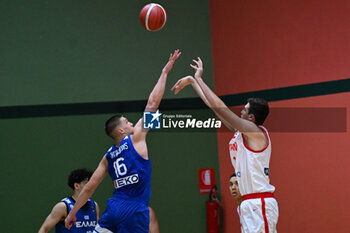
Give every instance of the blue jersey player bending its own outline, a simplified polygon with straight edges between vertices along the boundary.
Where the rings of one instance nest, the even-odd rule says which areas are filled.
[[[65,220],[65,225],[69,230],[72,226],[72,222],[76,221],[75,215],[80,208],[91,196],[97,187],[108,172],[114,183],[114,190],[113,197],[108,200],[106,209],[94,230],[97,233],[145,233],[149,232],[149,210],[148,206],[151,193],[151,164],[149,159],[146,141],[146,137],[148,130],[143,129],[143,119],[141,118],[135,126],[122,115],[116,115],[107,120],[105,127],[107,135],[113,138],[115,143],[107,152],[103,157],[93,175],[80,194],[74,207]],[[182,53],[175,49],[174,54],[171,54],[168,62],[163,69],[159,79],[149,97],[145,111],[156,111],[164,94],[167,76],[175,61]]]
[[[55,226],[55,233],[92,233],[97,223],[99,215],[99,208],[96,202],[95,202],[90,199],[84,205],[76,214],[76,224],[70,231],[65,227],[64,223],[64,219],[74,206],[75,201],[85,185],[86,185],[92,174],[91,171],[84,168],[71,171],[68,179],[68,184],[74,191],[73,195],[69,197],[64,198],[54,206],[50,214],[49,214],[39,230],[38,233],[47,233]]]

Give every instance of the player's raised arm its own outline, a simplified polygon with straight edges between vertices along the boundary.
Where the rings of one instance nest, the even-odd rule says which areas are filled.
[[[191,63],[191,67],[195,69],[195,79],[203,92],[208,102],[209,106],[223,121],[228,128],[233,129],[231,128],[237,129],[242,132],[250,133],[251,132],[261,132],[261,131],[256,124],[250,121],[241,118],[231,111],[225,104],[205,83],[202,78],[203,69],[203,65],[201,60],[198,56],[198,60],[192,60],[197,64],[193,65]],[[256,134],[251,134],[255,137]]]
[[[157,82],[149,96],[147,104],[144,111],[156,111],[158,108],[164,93],[166,84],[167,76],[169,72],[172,68],[174,63],[179,57],[182,53],[175,49],[174,54],[170,54],[169,60],[162,70],[162,72]],[[133,134],[131,137],[135,149],[143,158],[148,159],[148,154],[147,145],[145,140],[148,129],[143,129],[143,117],[135,125]]]
[[[75,225],[76,218],[75,216],[77,212],[88,200],[92,195],[107,173],[108,171],[108,164],[107,160],[104,156],[99,164],[97,168],[94,172],[92,176],[79,195],[73,208],[69,213],[65,220],[65,225],[69,230],[72,226],[73,221]]]
[[[202,90],[195,79],[191,76],[189,75],[178,80],[171,89],[172,92],[173,90],[175,95],[179,93],[183,88],[189,85],[191,85],[195,91],[198,95],[208,107],[212,109],[214,112],[226,126],[227,127],[232,131],[234,131],[234,128],[231,127],[229,123],[225,121],[225,119],[218,114],[215,109],[217,109],[211,105],[208,101]]]
[[[181,53],[178,49],[177,50],[176,49],[172,55],[171,53],[167,63],[162,70],[162,72],[157,82],[149,96],[147,104],[145,108],[145,111],[156,111],[158,108],[164,94],[166,84],[167,76],[170,71],[172,68],[175,61],[180,57]],[[133,136],[134,140],[133,141],[136,139],[138,133],[146,134],[148,130],[144,130],[143,127],[143,122],[142,117],[137,123],[135,126],[135,131]]]
[[[174,54],[170,54],[169,60],[166,65],[165,65],[159,78],[157,82],[149,96],[147,104],[145,110],[148,111],[154,111],[158,108],[164,93],[166,84],[167,76],[171,69],[172,69],[174,62],[178,59],[181,54],[178,49],[174,51]]]

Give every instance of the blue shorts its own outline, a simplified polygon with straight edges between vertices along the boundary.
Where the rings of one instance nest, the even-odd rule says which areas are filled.
[[[112,198],[108,200],[106,209],[101,218],[99,219],[98,224],[100,227],[105,228],[115,233],[149,233],[149,210],[148,206],[143,203],[125,200],[116,200]]]

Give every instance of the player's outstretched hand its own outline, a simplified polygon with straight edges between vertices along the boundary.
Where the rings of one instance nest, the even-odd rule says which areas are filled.
[[[191,76],[188,76],[184,77],[178,80],[171,89],[172,92],[173,90],[175,95],[179,92],[185,87],[188,85],[189,85],[194,82],[195,82],[194,78]]]
[[[65,226],[68,230],[69,229],[72,227],[72,223],[76,224],[76,217],[75,215],[73,216],[70,214],[69,213],[65,220]]]
[[[200,58],[201,57],[198,57],[198,61],[193,59],[193,63],[194,62],[197,64],[195,65],[190,64],[191,67],[195,70],[195,74],[194,76],[196,79],[201,78],[203,71],[203,64]]]
[[[168,62],[163,69],[164,74],[165,73],[168,73],[172,68],[174,63],[179,57],[181,55],[181,51],[180,53],[178,48],[177,50],[174,51],[174,54],[170,54],[169,60]]]

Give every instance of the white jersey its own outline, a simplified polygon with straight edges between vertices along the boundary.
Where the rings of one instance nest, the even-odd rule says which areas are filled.
[[[241,232],[243,232],[242,218],[239,204],[237,207],[237,212],[239,217],[240,225]]]
[[[270,184],[269,179],[269,164],[271,153],[271,143],[270,138],[267,131],[263,126],[259,126],[263,131],[266,135],[268,139],[268,145],[263,149],[259,151],[255,151],[249,148],[245,142],[243,135],[240,131],[236,131],[234,135],[229,144],[229,148],[231,161],[235,169],[236,174],[240,191],[242,195],[252,194],[253,193],[274,192],[275,187]]]

